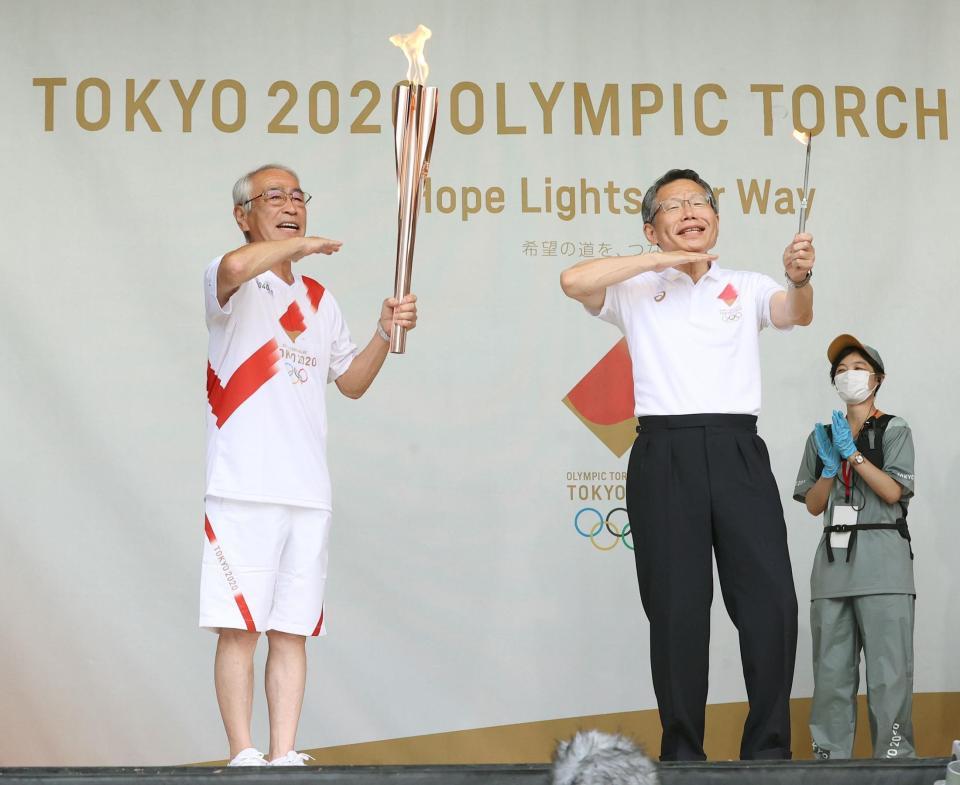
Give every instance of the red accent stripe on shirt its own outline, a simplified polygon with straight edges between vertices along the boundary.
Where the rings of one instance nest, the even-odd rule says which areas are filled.
[[[314,311],[318,311],[320,302],[325,292],[325,288],[317,281],[306,276],[301,276],[306,289],[308,298]]]
[[[235,600],[246,627],[248,631],[253,632],[257,631],[248,606],[242,592],[238,589],[232,592]],[[218,548],[218,541],[208,517],[209,516],[205,516],[205,533],[212,548]],[[222,548],[220,548],[221,553],[222,555]]]
[[[266,343],[239,366],[224,386],[208,362],[207,385],[208,399],[212,412],[217,420],[217,427],[221,428],[230,416],[254,393],[276,373],[280,357],[277,343],[273,338]]]
[[[316,626],[316,627],[311,636],[319,636],[323,624],[324,616],[324,609],[322,606],[320,617]]]
[[[224,392],[223,388],[217,375],[208,360],[207,377],[207,387],[208,401],[212,402],[221,398]]]

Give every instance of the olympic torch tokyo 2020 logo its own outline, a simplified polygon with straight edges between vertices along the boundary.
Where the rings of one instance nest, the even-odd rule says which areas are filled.
[[[634,550],[630,524],[627,515],[627,510],[623,507],[612,508],[605,516],[597,508],[586,507],[579,510],[575,515],[573,521],[577,533],[583,537],[588,538],[593,546],[599,550],[606,551],[613,550],[621,541],[628,550]]]
[[[636,426],[631,362],[625,339],[620,339],[564,397],[563,402],[582,424],[618,458],[622,458],[633,443],[636,433]],[[594,507],[583,507],[573,515],[575,533],[589,540],[592,546],[601,551],[612,551],[621,541],[628,550],[634,550],[634,545],[626,508],[618,505],[605,513]],[[569,472],[567,476],[570,502],[594,500],[616,504],[624,498],[623,480],[626,472],[616,471]],[[584,482],[580,485],[569,484],[570,480]]]
[[[634,417],[634,396],[631,361],[625,338],[621,339],[612,348],[563,398],[564,405],[617,457],[622,457],[633,444],[636,434],[636,421]]]

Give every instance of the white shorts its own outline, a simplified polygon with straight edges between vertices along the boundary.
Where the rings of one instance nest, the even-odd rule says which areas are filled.
[[[199,625],[216,633],[222,628],[236,628],[262,632],[273,630],[307,636],[325,635],[324,604],[331,516],[328,510],[208,497],[205,501],[205,536],[201,578]]]

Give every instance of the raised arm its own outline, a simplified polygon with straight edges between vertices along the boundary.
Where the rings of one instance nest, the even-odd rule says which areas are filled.
[[[805,233],[797,233],[783,252],[783,261],[786,277],[794,284],[785,292],[776,292],[770,300],[771,320],[776,327],[782,328],[790,326],[805,326],[811,324],[813,317],[813,288],[808,282],[815,262],[815,252],[812,235]]]
[[[644,272],[653,271],[659,272],[668,268],[684,264],[699,263],[707,263],[718,258],[713,254],[678,251],[670,251],[628,256],[604,257],[583,261],[563,271],[560,278],[561,287],[566,295],[582,303],[591,311],[599,312],[603,306],[607,287],[624,281]]]
[[[242,284],[286,261],[295,262],[306,256],[319,253],[332,254],[339,250],[342,242],[320,237],[292,237],[284,240],[267,240],[249,243],[225,254],[221,261],[217,271],[217,298],[222,308]]]
[[[417,322],[416,296],[408,293],[399,304],[395,298],[389,298],[383,302],[377,330],[367,345],[352,361],[347,370],[336,379],[335,383],[342,394],[353,399],[361,397],[371,384],[379,372],[388,354],[390,342],[381,335],[381,331],[389,338],[395,325],[399,325],[408,330],[414,329]]]

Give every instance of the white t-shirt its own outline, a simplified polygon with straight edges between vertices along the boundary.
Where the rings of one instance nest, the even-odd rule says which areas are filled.
[[[635,416],[707,413],[760,414],[761,386],[759,355],[759,331],[770,325],[770,297],[785,289],[766,275],[753,272],[723,270],[715,263],[695,285],[689,275],[673,268],[660,272],[646,272],[607,288],[604,305],[597,316],[620,327],[627,340],[633,368]]]
[[[241,285],[222,309],[217,300],[217,272],[221,257],[214,260],[205,271],[205,305],[209,340],[207,381],[208,403],[206,495],[233,499],[277,503],[331,510],[331,489],[326,457],[327,423],[325,405],[325,386],[346,371],[357,353],[337,303],[321,284],[305,276],[296,275],[292,286],[268,271]]]

